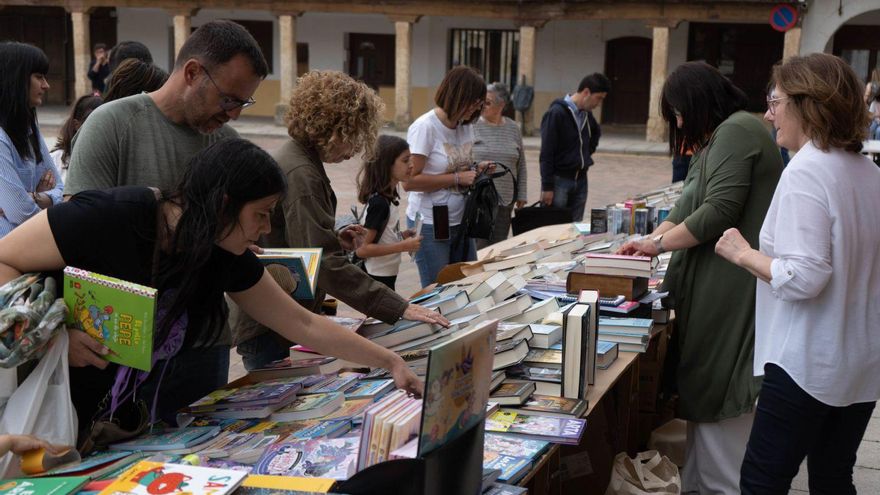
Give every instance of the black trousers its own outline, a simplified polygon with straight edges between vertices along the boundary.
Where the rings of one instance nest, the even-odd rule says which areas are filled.
[[[791,482],[805,456],[808,462],[809,487],[811,495],[822,494],[844,495],[857,493],[851,479],[857,451],[876,403],[858,403],[843,407],[833,407],[820,402],[801,389],[781,367],[767,363],[754,421],[741,471],[741,490],[743,494],[788,494]]]

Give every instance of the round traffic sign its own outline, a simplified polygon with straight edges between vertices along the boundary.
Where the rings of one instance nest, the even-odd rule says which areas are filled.
[[[798,18],[798,12],[796,8],[789,4],[781,4],[774,7],[771,11],[769,20],[772,28],[777,31],[782,32],[787,31],[796,25]]]

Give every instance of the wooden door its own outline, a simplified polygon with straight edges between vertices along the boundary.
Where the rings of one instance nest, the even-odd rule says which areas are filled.
[[[652,39],[637,37],[623,37],[606,42],[606,53],[605,74],[611,80],[612,88],[602,105],[602,123],[631,124],[643,125],[647,122],[650,90]]]
[[[349,33],[348,38],[348,48],[349,52],[348,69],[349,75],[364,82],[373,89],[377,89],[381,86],[393,86],[395,82],[395,36],[382,34]]]

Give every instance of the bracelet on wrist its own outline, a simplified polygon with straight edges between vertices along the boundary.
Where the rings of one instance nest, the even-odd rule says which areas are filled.
[[[455,171],[454,174],[454,183],[455,187],[459,187],[460,182],[459,175],[458,171]]]

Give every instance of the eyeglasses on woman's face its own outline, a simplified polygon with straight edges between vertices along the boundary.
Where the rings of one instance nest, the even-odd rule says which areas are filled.
[[[776,96],[770,95],[766,98],[769,114],[775,116],[776,114],[776,109],[782,101],[787,100],[789,96]]]

